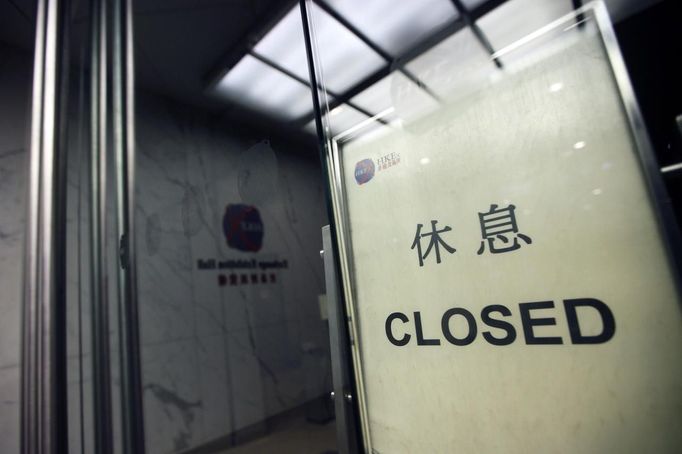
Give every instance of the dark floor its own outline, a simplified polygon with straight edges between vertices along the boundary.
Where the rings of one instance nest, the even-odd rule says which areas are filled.
[[[335,424],[333,420],[325,424],[310,423],[303,415],[292,416],[292,418],[280,421],[269,434],[245,444],[223,451],[222,454],[267,454],[271,453],[284,454],[336,454],[336,439]]]

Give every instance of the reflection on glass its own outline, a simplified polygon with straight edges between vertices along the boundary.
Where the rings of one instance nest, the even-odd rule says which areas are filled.
[[[342,92],[385,64],[384,60],[348,30],[313,3],[310,11],[314,21],[313,25],[327,51],[320,56],[322,65],[328,76],[325,80],[329,90]],[[300,78],[308,81],[309,77],[302,29],[301,14],[298,7],[294,7],[255,47],[254,51],[269,58]]]
[[[312,104],[309,87],[279,72],[248,54],[230,71],[223,78],[216,87],[217,92],[241,104],[256,110],[267,112],[274,116],[287,119],[295,119],[312,111]]]
[[[464,29],[443,41],[408,63],[407,68],[441,97],[450,101],[467,94],[489,83],[489,78],[497,71],[487,52],[481,43],[469,29]]]
[[[391,55],[397,57],[428,35],[436,31],[443,26],[456,20],[459,16],[451,0],[412,0],[403,2],[398,6],[394,0],[377,0],[368,2],[363,0],[325,0],[328,4],[343,16],[357,28],[361,30],[374,42]]]
[[[540,0],[509,0],[478,20],[477,23],[489,40],[494,49],[498,50],[534,32],[566,14],[572,12],[572,5],[570,1]]]

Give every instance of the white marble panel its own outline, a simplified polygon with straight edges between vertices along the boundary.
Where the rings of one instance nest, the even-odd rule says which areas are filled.
[[[182,131],[174,127],[168,111],[160,110],[154,115],[148,114],[142,106],[139,116],[136,202],[138,261],[138,285],[142,344],[189,338],[194,332],[192,301],[192,265],[191,254],[186,232],[187,214],[182,208],[189,188],[185,178],[185,157],[182,139]]]
[[[19,386],[20,368],[16,366],[11,367],[0,367],[0,451],[4,454],[19,454],[19,427],[20,421]]]
[[[0,287],[1,291],[0,300],[0,366],[17,365],[19,361],[21,314],[20,306],[21,289],[23,242],[23,233],[25,214],[24,200],[25,196],[25,175],[26,153],[22,151],[14,151],[0,154]]]
[[[198,365],[197,371],[200,378],[196,385],[200,388],[200,393],[202,404],[202,410],[204,424],[201,442],[207,442],[221,437],[233,431],[234,412],[230,408],[230,400],[228,391],[229,379],[226,358],[227,360],[225,337],[220,334],[207,337],[198,337],[195,342]]]
[[[249,329],[231,332],[225,336],[227,352],[226,364],[229,376],[229,387],[228,391],[230,410],[234,416],[234,422],[231,430],[239,430],[263,421],[267,415],[264,388],[267,377],[273,373],[257,354],[254,335]]]
[[[213,395],[204,397],[201,393],[200,365],[195,342],[190,339],[142,347],[142,355],[146,442],[147,450],[150,454],[176,452],[195,446],[203,440],[203,411],[206,398],[213,399]]]

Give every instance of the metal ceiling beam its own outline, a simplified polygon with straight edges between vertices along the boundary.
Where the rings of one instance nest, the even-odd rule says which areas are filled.
[[[278,23],[285,17],[294,6],[298,5],[298,0],[284,0],[280,2],[275,2],[278,6],[269,9],[255,21],[256,25],[250,28],[218,61],[206,75],[204,79],[207,90],[213,89],[218,82],[246,55],[250,52],[261,39]]]
[[[329,105],[330,111],[346,102],[374,84],[390,74],[394,69],[403,67],[411,61],[434,47],[456,33],[468,26],[468,22],[461,16],[415,44],[409,49],[401,55],[397,57],[390,63],[376,71],[357,83],[344,93],[330,101]],[[468,17],[473,23],[483,16],[487,14],[503,4],[509,0],[490,0],[480,5],[468,12]],[[308,124],[313,118],[313,114],[302,117],[299,121],[300,124]]]
[[[337,11],[323,0],[313,0],[319,7],[359,39],[384,59],[388,64],[393,64],[395,58],[372,40]],[[400,67],[396,69],[399,71],[436,101],[442,102],[434,91],[429,88],[426,84],[405,68]]]
[[[310,89],[313,89],[309,81],[293,73],[267,57],[260,54],[254,50],[252,50],[248,53],[253,57],[265,64],[289,77],[306,86]],[[347,101],[346,104],[356,110],[369,117],[371,117],[375,115],[354,103]],[[329,90],[325,91],[333,97],[337,97],[339,95]],[[318,82],[318,90],[324,90],[326,89]],[[385,121],[381,120],[384,124]]]
[[[580,28],[584,27],[584,25],[585,17],[583,13],[578,13],[576,17],[577,26]],[[570,0],[572,4],[573,9],[577,11],[578,10],[583,6],[583,1],[581,0]]]
[[[460,0],[451,0],[454,6],[471,30],[477,39],[486,50],[491,57],[492,57],[495,64],[498,68],[502,68],[502,63],[495,57],[493,57],[495,51],[487,37],[476,23],[467,9]]]
[[[349,100],[396,70],[401,71],[405,76],[435,99],[439,100],[438,95],[404,67],[406,64],[469,25],[481,43],[491,55],[493,50],[485,35],[474,23],[479,19],[503,4],[508,0],[488,0],[470,11],[463,7],[459,0],[454,0],[461,6],[460,17],[418,42],[400,56],[393,57],[375,43],[322,0],[312,0],[320,7],[382,57],[388,64],[358,82],[345,92],[340,94],[330,93],[333,97],[329,103],[330,111],[344,103],[372,118],[372,113],[360,108]],[[248,53],[273,68],[301,83],[302,79],[274,62],[252,51],[256,44],[297,4],[296,0],[283,1],[282,7],[265,14],[259,25],[250,30],[239,43],[227,52],[216,66],[205,77],[207,88],[211,89]],[[296,121],[300,126],[309,123],[314,117],[313,111]],[[496,66],[501,67],[501,63],[496,61]],[[461,11],[465,11],[466,20]],[[309,87],[308,81],[303,81]]]

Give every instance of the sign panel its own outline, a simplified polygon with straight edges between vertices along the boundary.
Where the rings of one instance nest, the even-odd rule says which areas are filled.
[[[341,161],[352,287],[354,319],[370,446],[374,453],[678,452],[682,443],[682,320],[675,280],[619,89],[600,33],[591,18],[583,28],[559,24],[545,37],[500,56],[505,66],[486,86],[407,123],[337,144]],[[411,103],[394,99],[394,106]]]

